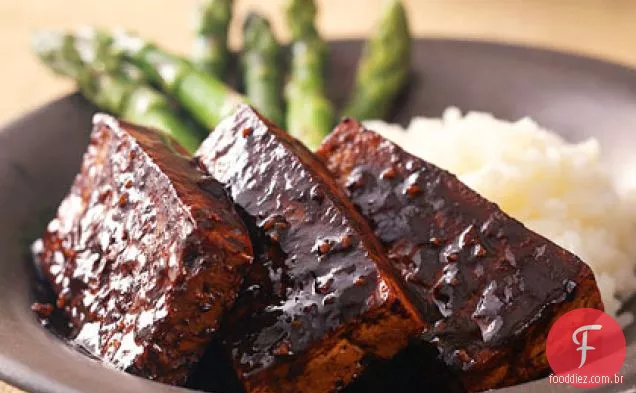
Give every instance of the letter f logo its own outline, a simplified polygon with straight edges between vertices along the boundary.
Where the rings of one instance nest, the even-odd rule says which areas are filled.
[[[626,354],[626,342],[622,328],[614,318],[600,310],[589,308],[579,308],[570,311],[559,317],[550,329],[546,342],[546,355],[551,369],[557,377],[573,376],[571,382],[558,380],[577,387],[597,387],[613,381],[614,375],[619,373],[624,362]]]
[[[602,326],[603,325],[597,324],[595,325],[588,325],[582,326],[574,331],[572,338],[573,342],[577,345],[581,345],[575,350],[581,351],[581,360],[580,364],[578,368],[581,368],[585,364],[587,351],[597,349],[594,347],[587,345],[588,341],[588,331],[593,330],[601,330]],[[582,333],[581,338],[582,336],[581,343],[577,338],[577,334]]]

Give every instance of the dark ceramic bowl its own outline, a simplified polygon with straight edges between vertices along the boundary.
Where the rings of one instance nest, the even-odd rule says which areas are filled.
[[[27,390],[41,392],[110,392],[127,393],[184,391],[178,388],[162,385],[112,370],[74,351],[39,325],[30,309],[33,279],[28,258],[28,246],[40,233],[72,181],[87,143],[91,117],[95,109],[76,94],[57,100],[9,125],[0,131],[0,378]],[[416,40],[413,45],[413,77],[411,85],[394,114],[394,120],[405,123],[414,115],[440,115],[445,106],[454,105],[464,109],[488,111],[504,119],[515,120],[527,114],[544,126],[557,131],[573,141],[593,136],[600,140],[605,156],[614,170],[620,173],[636,165],[636,71],[590,59],[541,50],[486,43],[440,40]],[[339,105],[346,98],[361,48],[360,42],[336,42],[331,45],[330,94]],[[601,387],[603,392],[636,392],[636,343],[629,346],[623,372],[626,384]],[[577,390],[562,386],[550,385],[544,380],[506,389],[501,392],[536,392],[545,393]],[[628,342],[635,342],[634,335],[628,332]]]

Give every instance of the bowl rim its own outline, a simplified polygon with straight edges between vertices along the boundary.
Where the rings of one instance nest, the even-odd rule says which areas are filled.
[[[557,57],[576,63],[581,67],[596,69],[605,74],[612,73],[623,73],[636,80],[636,66],[616,62],[585,54],[550,48],[524,43],[503,42],[468,38],[434,38],[420,37],[412,39],[415,44],[419,42],[435,45],[471,46],[478,50],[485,50],[506,51],[513,54],[523,54],[524,56]],[[6,356],[0,347],[0,380],[15,388],[30,391],[53,392],[75,392],[74,388],[56,380],[50,380],[34,369],[25,364]],[[38,106],[9,121],[0,127],[0,145],[4,138],[14,138],[20,131],[20,125],[25,119],[34,115],[55,103],[61,102],[80,95],[77,91],[61,96]],[[502,392],[521,392],[540,383],[543,379],[496,390]],[[626,362],[634,362],[633,368],[636,369],[636,343],[632,343],[628,347]],[[329,41],[329,45],[355,44],[359,45],[364,41],[360,39],[338,39]],[[175,392],[193,391],[176,388]],[[623,388],[629,388],[626,384]]]

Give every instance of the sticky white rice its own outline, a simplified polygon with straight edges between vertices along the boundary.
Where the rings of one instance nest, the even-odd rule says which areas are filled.
[[[602,164],[600,143],[593,138],[577,143],[568,143],[556,134],[542,128],[528,117],[515,122],[502,121],[487,113],[471,112],[464,116],[455,108],[448,108],[441,118],[413,118],[407,129],[378,121],[365,122],[369,128],[396,142],[406,150],[457,175],[459,179],[533,230],[543,235],[577,255],[593,269],[608,313],[615,316],[622,301],[636,290],[635,264],[636,258],[636,242],[632,239],[636,231],[636,219],[634,198],[619,195],[614,186],[614,179]]]

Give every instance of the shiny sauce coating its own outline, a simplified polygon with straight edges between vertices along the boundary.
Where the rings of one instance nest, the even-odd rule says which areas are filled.
[[[317,152],[356,206],[371,223],[376,234],[387,248],[394,266],[399,269],[426,325],[422,335],[423,340],[437,346],[442,359],[460,373],[468,390],[476,391],[523,382],[541,376],[549,370],[545,354],[545,340],[551,324],[558,316],[576,307],[603,308],[592,271],[574,255],[528,229],[459,181],[455,176],[423,160],[409,154],[393,143],[350,119],[345,119],[323,143]]]
[[[158,132],[118,121],[106,115],[96,115],[88,151],[84,155],[81,170],[42,238],[32,245],[36,263],[56,294],[56,307],[64,311],[73,327],[72,341],[92,355],[119,369],[167,383],[180,384],[184,383],[192,365],[198,360],[218,326],[220,316],[231,307],[253,256],[248,233],[221,184],[204,174],[171,139]]]
[[[421,325],[410,302],[406,298],[382,248],[368,226],[315,156],[297,141],[265,120],[250,107],[242,105],[233,116],[220,124],[195,154],[204,168],[213,176],[227,185],[229,193],[251,223],[257,258],[251,277],[247,278],[240,298],[226,326],[225,341],[248,392],[325,392],[338,390],[363,370],[362,359],[368,356],[389,357],[405,346],[408,339]]]

